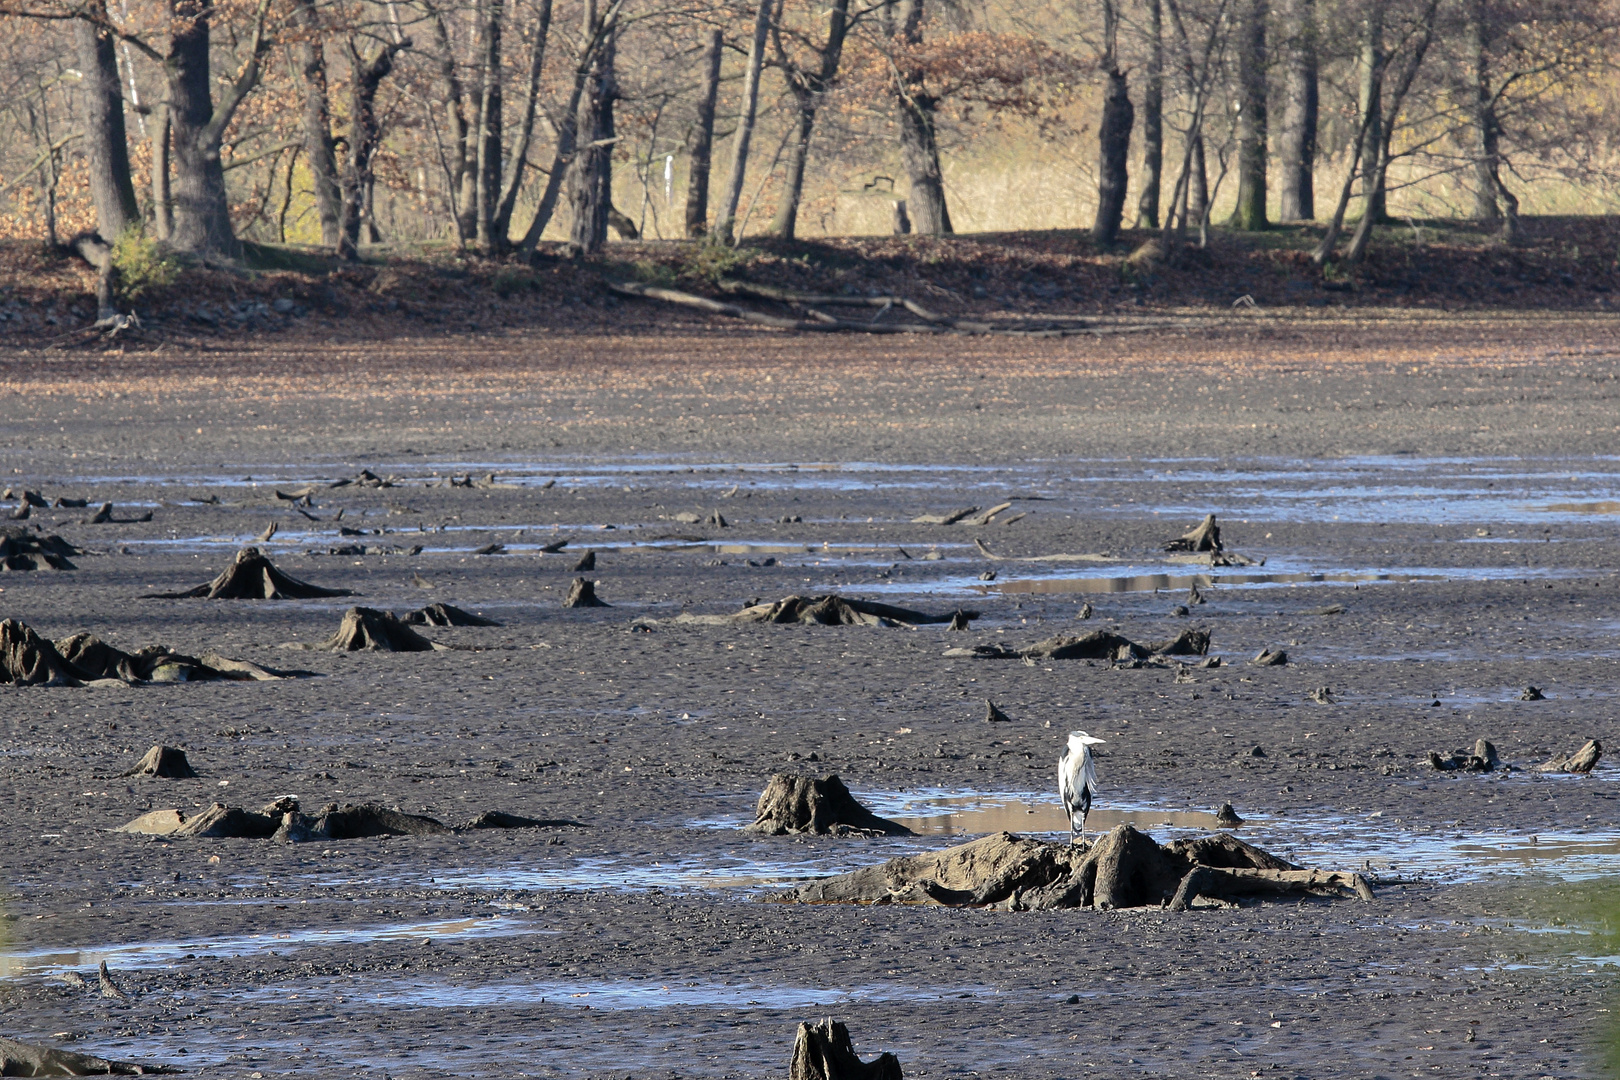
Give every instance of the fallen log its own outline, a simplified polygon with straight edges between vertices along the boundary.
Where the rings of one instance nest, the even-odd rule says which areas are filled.
[[[1532,771],[1543,773],[1559,772],[1581,774],[1589,774],[1601,758],[1603,751],[1602,744],[1595,739],[1590,739],[1572,755],[1558,755],[1548,761],[1532,767]]]
[[[42,1077],[53,1076],[140,1075],[177,1073],[181,1070],[168,1066],[115,1061],[94,1056],[20,1042],[0,1036],[0,1076]]]
[[[1187,911],[1198,898],[1224,899],[1241,895],[1303,893],[1315,895],[1352,894],[1364,902],[1374,900],[1372,890],[1362,875],[1356,873],[1308,869],[1292,870],[1229,868],[1195,866],[1183,878],[1169,906],[1171,911]]]

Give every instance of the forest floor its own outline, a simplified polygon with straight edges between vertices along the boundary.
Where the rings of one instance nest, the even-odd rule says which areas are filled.
[[[1606,757],[1590,777],[1533,774],[1526,766],[1615,732],[1620,314],[1561,312],[1210,309],[1201,323],[1117,336],[793,335],[624,301],[606,324],[510,323],[482,307],[477,330],[379,321],[370,340],[345,321],[256,339],[205,324],[120,350],[0,345],[0,487],[114,505],[111,523],[87,524],[90,509],[38,507],[21,523],[82,547],[76,569],[0,574],[0,612],[54,639],[84,629],[127,651],[152,643],[317,673],[278,682],[0,689],[0,1035],[220,1077],[764,1077],[784,1074],[796,1023],[834,1014],[866,1057],[893,1050],[907,1077],[1598,1077],[1614,1019],[1613,871],[1620,853],[1620,770]],[[1237,835],[1305,864],[1371,874],[1374,901],[1307,899],[1229,909],[1029,912],[766,903],[782,887],[1005,828],[1059,837],[1053,766],[1070,728],[1100,735],[1097,827],[1127,820],[1163,839],[1199,831],[1223,801],[1249,820]],[[371,800],[458,824],[489,808],[578,826],[309,843],[148,837],[109,831],[150,810],[262,805],[288,794],[307,807]],[[756,795],[776,771],[840,775],[873,810],[909,821],[919,836],[878,840],[744,835]],[[946,649],[1102,629],[1158,641],[1188,627],[1208,629],[1225,666],[1203,670],[947,658]],[[979,610],[973,629],[677,625],[656,620],[785,596],[834,592],[938,612]],[[455,651],[339,654],[284,648],[327,638],[350,603],[400,611],[434,600],[481,612],[503,625],[423,630]],[[354,599],[225,602],[149,598],[208,580],[274,523],[265,551],[285,570]],[[1213,511],[1229,546],[1264,565],[1214,570],[1170,561],[1162,545]],[[173,781],[121,775],[155,743],[184,747],[201,777]],[[1427,759],[1491,739],[1513,772],[1436,773]],[[916,516],[1010,501],[1015,509],[982,526],[918,524]],[[561,606],[585,549],[605,608]],[[1261,648],[1286,648],[1288,666],[1250,666]],[[1080,563],[1008,561],[1056,553],[1097,555]],[[97,990],[102,959],[122,999]],[[985,723],[987,698],[1012,720]]]
[[[344,341],[447,335],[499,328],[542,330],[622,329],[629,315],[640,325],[689,324],[690,317],[614,296],[606,281],[639,281],[713,296],[722,277],[817,293],[852,295],[892,294],[944,315],[977,319],[1105,318],[1124,321],[1156,316],[1398,309],[1481,312],[1603,312],[1620,302],[1620,217],[1525,218],[1523,243],[1504,247],[1495,230],[1458,222],[1402,221],[1381,229],[1363,265],[1313,267],[1308,254],[1322,233],[1317,226],[1278,227],[1260,234],[1213,230],[1207,248],[1189,247],[1170,265],[1140,249],[1157,234],[1128,230],[1114,249],[1099,251],[1084,231],[990,234],[943,238],[897,237],[749,241],[736,251],[687,241],[612,243],[597,258],[567,261],[548,247],[531,267],[511,259],[484,259],[439,248],[368,248],[363,262],[345,265],[317,251],[250,245],[243,267],[181,269],[170,283],[136,284],[120,308],[138,313],[142,327],[112,343],[124,349],[264,337]],[[94,348],[109,345],[94,323],[93,274],[81,261],[31,242],[0,243],[0,340],[46,348]]]

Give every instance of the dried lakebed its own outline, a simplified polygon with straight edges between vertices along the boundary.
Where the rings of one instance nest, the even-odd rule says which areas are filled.
[[[1594,1024],[1606,1023],[1613,948],[1580,930],[1585,892],[1620,862],[1615,775],[1607,758],[1590,777],[1436,774],[1425,760],[1489,738],[1518,767],[1612,737],[1618,463],[1605,460],[1070,461],[1004,466],[722,464],[671,458],[600,462],[382,459],[267,469],[249,463],[110,481],[60,465],[27,488],[156,509],[152,523],[82,525],[83,511],[36,507],[29,520],[87,550],[77,569],[0,575],[0,605],[52,639],[86,629],[119,648],[151,643],[313,670],[320,677],[268,683],[1,689],[0,1003],[9,1036],[214,1076],[781,1075],[796,1022],[831,1013],[848,1022],[861,1052],[894,1051],[912,1076],[1595,1075]],[[1128,822],[1164,838],[1204,831],[1224,801],[1248,819],[1237,835],[1306,864],[1374,874],[1376,902],[1268,902],[1231,911],[1020,912],[768,904],[775,889],[1003,828],[1047,835],[1064,827],[1051,790],[1056,754],[1074,726],[1102,736],[1097,826]],[[305,804],[380,802],[455,823],[489,807],[584,827],[276,845],[264,841],[133,837],[106,831],[152,809],[265,804],[286,794]],[[881,840],[741,836],[752,796],[774,772],[838,773],[869,806],[921,835]],[[973,607],[972,629],[675,625],[669,617],[832,591],[940,612]],[[1188,627],[1209,630],[1220,668],[945,657],[946,649],[1108,629],[1137,641],[1167,641]],[[439,601],[499,619],[501,627],[421,627],[452,651],[410,654],[285,652],[285,644],[326,639],[350,603],[402,612]],[[275,521],[266,552],[296,578],[358,595],[333,601],[147,599],[206,581]],[[1213,510],[1231,547],[1265,565],[1198,568],[1159,550]],[[184,745],[199,777],[182,781],[119,776],[152,744]],[[975,527],[911,521],[1011,500],[1025,518]],[[363,465],[400,487],[319,487],[297,508],[273,492],[356,475]],[[606,608],[561,607],[585,549]],[[973,540],[1001,556],[1099,555],[1067,565],[990,560]],[[122,998],[101,996],[94,967],[104,958]],[[1286,667],[1249,665],[1266,648],[1287,650]],[[986,698],[1011,720],[986,723]]]

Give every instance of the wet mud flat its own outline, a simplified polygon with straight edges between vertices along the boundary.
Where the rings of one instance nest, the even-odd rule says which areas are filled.
[[[422,428],[402,438],[380,424],[364,457],[295,450],[258,425],[291,422],[285,403],[167,449],[162,466],[126,450],[126,428],[66,410],[56,450],[19,420],[3,431],[20,469],[5,484],[90,505],[36,507],[22,524],[73,542],[77,569],[0,573],[0,610],[53,639],[88,630],[113,646],[222,654],[314,676],[268,682],[0,688],[0,1006],[8,1036],[213,1076],[782,1075],[797,1022],[835,1014],[866,1057],[893,1050],[908,1075],[1595,1076],[1615,967],[1579,913],[1620,858],[1620,790],[1607,758],[1586,778],[1528,771],[1592,737],[1612,742],[1620,470],[1596,437],[1525,457],[1426,444],[1449,372],[1356,376],[1414,402],[1380,411],[1377,430],[1338,418],[1271,455],[1233,434],[1144,462],[1082,433],[991,458],[954,451],[939,430],[900,431],[885,447],[833,436],[814,459],[731,416],[710,421],[732,454],[698,453],[656,422],[638,427],[634,400],[553,425],[532,404],[454,387],[391,405]],[[1236,835],[1291,859],[1373,875],[1375,902],[1272,901],[1235,909],[1023,912],[770,903],[780,889],[1005,828],[1048,837],[1062,829],[1052,769],[1070,729],[1101,735],[1098,822],[1129,821],[1161,838],[1206,832],[1225,801],[1247,819]],[[288,794],[307,806],[375,802],[456,824],[489,809],[580,826],[287,843],[109,833],[148,810],[264,805]],[[774,772],[841,776],[862,802],[920,834],[873,840],[743,835],[759,791]],[[673,618],[829,592],[942,614],[973,609],[970,626],[682,625]],[[1156,642],[1204,629],[1222,665],[945,656],[973,645],[1025,646],[1096,629]],[[328,640],[351,605],[401,613],[438,601],[502,624],[414,628],[449,651],[341,654],[284,647]],[[355,596],[269,601],[148,598],[208,582],[252,543],[294,578]],[[920,362],[906,390],[794,391],[806,415],[920,408],[953,378]],[[1581,414],[1604,362],[1587,358],[1578,382],[1496,372],[1493,401],[1537,384],[1551,403],[1526,412],[1525,445],[1550,413]],[[1211,511],[1249,567],[1199,566],[1162,549]],[[1514,771],[1436,773],[1426,755],[1464,750],[1483,736]],[[197,778],[120,776],[153,744],[184,746]],[[502,437],[471,449],[416,437],[437,425],[454,429],[473,402]],[[171,404],[119,399],[119,415],[168,432]],[[1111,424],[1158,424],[1158,412],[1120,390]],[[720,366],[725,385],[776,394],[764,373]],[[562,606],[580,576],[610,607]],[[351,437],[316,411],[306,437]],[[638,430],[635,450],[583,431]],[[1039,403],[1006,381],[1001,410]],[[1278,375],[1267,399],[1311,391]],[[968,509],[978,525],[916,522]],[[1287,651],[1286,666],[1252,666],[1262,649]],[[107,500],[117,521],[86,523]],[[117,996],[97,986],[106,959]],[[987,698],[1010,720],[985,722]]]

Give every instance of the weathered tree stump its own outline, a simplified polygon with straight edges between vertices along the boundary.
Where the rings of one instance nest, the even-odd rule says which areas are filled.
[[[707,625],[722,625],[760,623],[895,627],[928,624],[965,622],[979,617],[978,612],[959,609],[951,615],[934,615],[876,602],[830,595],[810,597],[791,596],[769,603],[753,603],[741,611],[726,615],[679,615],[672,622]]]
[[[53,533],[43,537],[27,532],[25,527],[0,528],[0,571],[29,571],[41,569],[72,570],[77,568],[69,557],[83,552]],[[26,511],[31,504],[24,502],[21,509]]]
[[[596,568],[596,553],[592,550],[587,550],[577,561],[571,568],[572,572],[578,573],[593,572]]]
[[[568,608],[591,607],[605,607],[612,606],[598,598],[595,591],[596,582],[583,578],[576,578],[572,583],[568,594],[562,605]]]
[[[777,774],[772,777],[757,803],[755,820],[745,831],[770,835],[806,834],[831,835],[913,835],[908,828],[875,815],[854,798],[838,776],[818,778]]]
[[[1533,768],[1537,772],[1561,772],[1583,774],[1589,774],[1601,758],[1603,751],[1601,743],[1595,739],[1590,739],[1572,755],[1559,755]]]
[[[52,643],[44,639],[19,620],[7,619],[0,622],[0,684],[67,686],[79,685],[81,681],[76,670],[59,654]]]
[[[1286,666],[1288,662],[1288,656],[1285,649],[1271,649],[1267,648],[1263,650],[1250,661],[1253,666]]]
[[[332,651],[365,651],[418,652],[444,648],[418,634],[403,622],[390,613],[365,607],[353,607],[346,611],[336,634],[314,648]]]
[[[1222,548],[1220,531],[1215,514],[1208,514],[1196,528],[1176,539],[1170,541],[1164,545],[1163,550],[1170,552],[1220,552]]]
[[[829,1018],[817,1024],[799,1023],[790,1066],[789,1080],[901,1080],[902,1074],[898,1057],[886,1051],[871,1062],[863,1062],[855,1052],[846,1026],[842,1023]]]
[[[985,718],[985,722],[1010,722],[1012,718],[999,709],[992,700],[986,698],[985,702],[987,709]]]
[[[190,765],[185,751],[178,748],[159,745],[151,748],[136,765],[122,774],[123,776],[142,775],[166,778],[197,778],[197,774]]]
[[[247,547],[238,552],[231,566],[210,582],[182,592],[151,594],[151,598],[177,599],[182,598],[234,599],[305,599],[353,595],[350,590],[319,587],[291,577],[278,569],[255,547]]]

